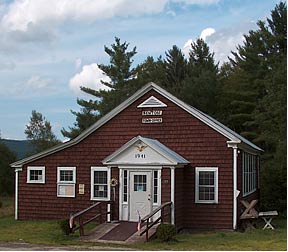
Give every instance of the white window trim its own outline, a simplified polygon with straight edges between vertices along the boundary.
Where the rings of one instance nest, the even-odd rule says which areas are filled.
[[[94,167],[91,167],[91,200],[104,201],[110,201],[111,188],[110,184],[111,178],[111,168],[109,167],[98,167],[92,166]],[[107,171],[107,198],[99,197],[94,197],[94,171]]]
[[[218,167],[196,167],[195,170],[195,203],[212,204],[218,204]],[[211,171],[215,172],[215,199],[213,200],[199,200],[199,172],[203,172],[204,171]]]
[[[71,198],[75,197],[76,193],[75,194],[76,180],[76,167],[57,167],[57,197],[66,197]],[[65,186],[66,185],[73,185],[74,187],[74,191],[73,189],[74,194],[72,195],[60,195],[59,192],[59,185]],[[60,181],[60,171],[70,171],[72,170],[73,172],[73,181]]]
[[[44,184],[45,182],[45,166],[28,166],[27,169],[27,183],[40,184]],[[41,170],[42,172],[42,179],[40,180],[30,180],[30,172],[33,170]]]

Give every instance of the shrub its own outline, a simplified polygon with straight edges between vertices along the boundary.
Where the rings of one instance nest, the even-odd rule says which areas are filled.
[[[159,240],[164,241],[169,241],[173,240],[173,239],[176,234],[176,229],[174,225],[170,224],[161,224],[157,227],[156,231],[156,235]]]
[[[65,235],[69,235],[71,232],[71,230],[69,224],[69,219],[66,219],[62,220],[58,222],[61,229]]]

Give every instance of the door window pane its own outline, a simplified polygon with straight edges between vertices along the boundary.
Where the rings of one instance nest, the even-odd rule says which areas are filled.
[[[134,175],[134,191],[146,191],[146,175]]]

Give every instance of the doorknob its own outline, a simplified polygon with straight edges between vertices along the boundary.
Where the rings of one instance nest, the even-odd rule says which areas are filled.
[[[148,199],[150,202],[151,198],[151,194],[148,194]]]

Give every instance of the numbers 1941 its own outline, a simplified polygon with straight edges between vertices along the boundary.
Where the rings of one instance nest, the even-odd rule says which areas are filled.
[[[145,159],[146,157],[146,155],[144,154],[135,154],[135,159]]]

